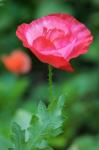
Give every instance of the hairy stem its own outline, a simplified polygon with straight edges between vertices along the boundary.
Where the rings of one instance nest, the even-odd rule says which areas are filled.
[[[52,71],[53,69],[51,65],[48,65],[48,69],[49,71],[48,75],[49,87],[50,100],[53,100],[53,88],[52,75],[53,77]]]

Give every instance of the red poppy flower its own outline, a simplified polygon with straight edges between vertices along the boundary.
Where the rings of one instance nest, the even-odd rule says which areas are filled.
[[[70,63],[70,61],[71,59],[76,57],[87,52],[89,47],[92,42],[93,38],[89,30],[83,24],[76,20],[73,16],[66,14],[52,14],[47,16],[46,16],[36,20],[37,21],[34,21],[29,24],[25,24],[25,23],[19,26],[16,32],[16,34],[21,41],[22,41],[24,46],[28,48],[32,51],[34,55],[36,55],[38,59],[45,63],[47,63],[57,68],[59,68],[68,71],[73,71],[73,69]]]
[[[28,55],[24,52],[20,50],[16,50],[9,55],[2,56],[2,58],[1,58],[4,64],[8,70],[14,73],[19,74],[27,73],[31,68],[31,61]]]

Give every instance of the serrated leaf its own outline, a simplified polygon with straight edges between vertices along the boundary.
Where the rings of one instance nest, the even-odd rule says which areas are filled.
[[[42,121],[46,119],[47,115],[47,109],[45,105],[41,100],[38,106],[38,110],[37,115],[40,117],[38,118],[42,118]]]
[[[25,150],[25,133],[23,129],[22,131],[20,127],[17,123],[13,123],[12,130],[13,134],[12,135],[12,140],[14,143],[14,148],[11,149],[15,150],[23,150],[24,149]]]
[[[34,114],[33,115],[31,119],[30,125],[27,130],[29,137],[26,143],[25,140],[25,130],[21,130],[20,126],[16,124],[14,124],[12,129],[13,133],[13,138],[15,149],[12,150],[41,150],[39,149],[46,150],[52,150],[52,149],[49,144],[48,139],[54,137],[58,135],[62,132],[62,125],[64,121],[64,119],[62,115],[62,111],[64,106],[65,99],[66,98],[62,96],[57,100],[52,101],[48,108],[46,106],[43,102],[40,102],[37,109],[37,112]]]

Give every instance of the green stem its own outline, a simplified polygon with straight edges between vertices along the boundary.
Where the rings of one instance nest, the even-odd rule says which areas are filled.
[[[52,75],[53,77],[52,71],[53,69],[51,65],[48,65],[48,69],[49,71],[48,76],[49,86],[49,90],[50,98],[52,101],[53,97],[53,88]]]

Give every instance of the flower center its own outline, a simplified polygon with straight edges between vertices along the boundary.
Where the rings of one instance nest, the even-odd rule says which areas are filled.
[[[55,29],[50,29],[48,30],[45,26],[43,29],[43,35],[44,37],[52,42],[58,38],[63,38],[65,36],[65,32],[63,30],[54,28]]]
[[[72,37],[71,34],[72,36],[71,32],[65,33],[63,30],[55,28],[54,29],[50,29],[48,30],[45,26],[43,29],[43,37],[52,42],[56,49],[64,48],[64,47],[70,43]]]

